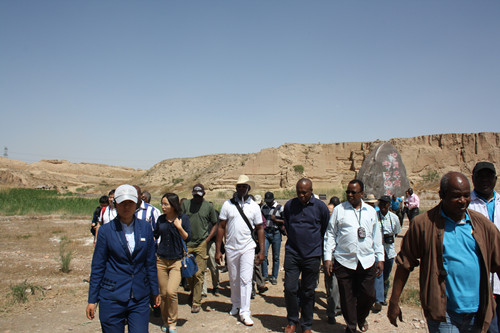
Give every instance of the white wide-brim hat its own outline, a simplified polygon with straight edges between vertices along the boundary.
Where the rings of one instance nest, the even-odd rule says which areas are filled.
[[[124,201],[129,200],[130,200],[136,203],[138,202],[138,194],[136,188],[131,185],[126,184],[124,185],[120,185],[115,191],[114,199],[118,204]]]
[[[255,182],[251,181],[248,176],[244,175],[240,175],[238,178],[236,185],[242,184],[246,184],[250,186],[250,188],[255,188]]]

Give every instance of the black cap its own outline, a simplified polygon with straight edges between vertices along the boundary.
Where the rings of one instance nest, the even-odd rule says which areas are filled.
[[[193,186],[192,195],[197,195],[203,197],[205,194],[205,190],[203,185],[199,183]]]
[[[265,194],[264,201],[267,202],[273,202],[274,200],[274,194],[271,192],[266,192]]]
[[[391,201],[391,197],[388,195],[384,195],[380,197],[379,200],[379,201],[388,202],[390,203]]]
[[[473,175],[484,169],[486,169],[491,170],[496,176],[496,171],[494,166],[492,163],[483,161],[484,162],[478,162],[475,166],[473,170]]]

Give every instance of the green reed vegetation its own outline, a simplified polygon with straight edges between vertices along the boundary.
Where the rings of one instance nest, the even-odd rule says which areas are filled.
[[[5,188],[0,190],[0,215],[8,216],[17,215],[47,215],[56,214],[74,216],[90,216],[94,210],[98,205],[98,198],[86,198],[73,194],[61,194],[54,190],[43,190],[16,188]]]

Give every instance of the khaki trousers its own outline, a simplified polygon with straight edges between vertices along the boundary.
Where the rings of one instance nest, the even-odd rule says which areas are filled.
[[[188,278],[189,285],[191,290],[192,301],[192,305],[201,305],[202,297],[202,292],[204,280],[204,275],[207,265],[207,258],[208,260],[207,251],[207,244],[206,239],[196,247],[188,247],[188,253],[195,255],[196,262],[198,266],[198,270],[192,278]]]
[[[178,297],[177,292],[181,279],[181,274],[180,270],[181,266],[181,259],[164,259],[160,257],[157,257],[157,270],[159,287],[162,300],[161,305],[161,310],[162,318],[166,326],[173,328],[176,327],[178,316]]]

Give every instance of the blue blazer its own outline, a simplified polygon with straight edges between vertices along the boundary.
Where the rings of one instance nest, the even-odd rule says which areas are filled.
[[[132,254],[130,254],[121,224],[118,217],[99,228],[96,244],[93,256],[88,299],[88,303],[97,303],[100,298],[124,302],[128,301],[132,297],[139,300],[147,296],[159,294],[156,261],[156,247],[151,226],[147,221],[134,218],[134,226],[135,248]]]

